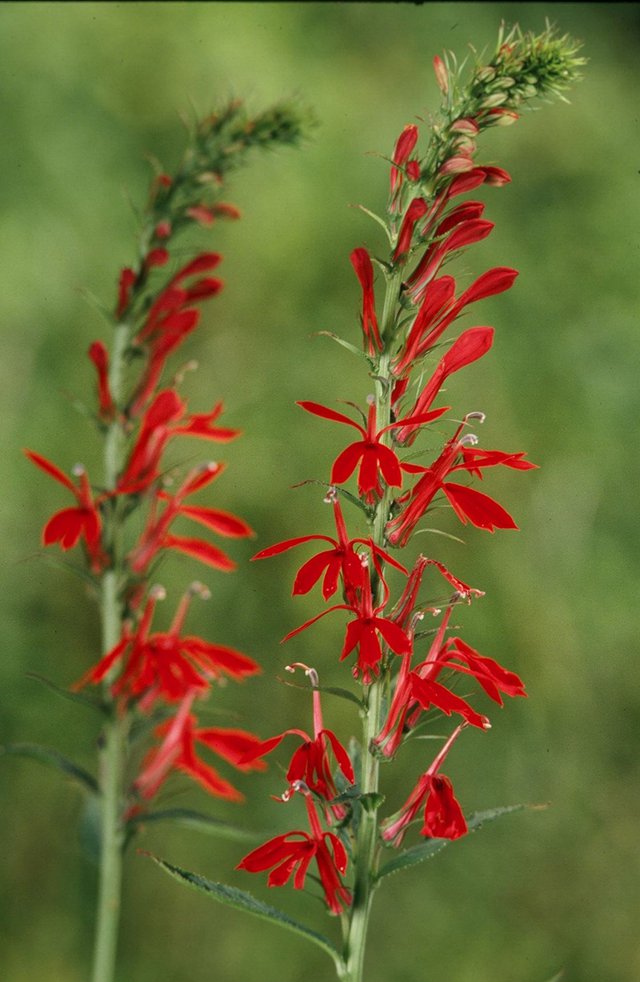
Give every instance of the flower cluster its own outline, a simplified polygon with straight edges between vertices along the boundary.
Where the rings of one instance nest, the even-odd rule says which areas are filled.
[[[297,141],[304,123],[295,110],[282,105],[251,119],[237,101],[224,110],[203,120],[193,131],[190,146],[175,176],[156,172],[141,226],[138,264],[121,269],[112,318],[114,337],[111,353],[100,339],[93,342],[87,352],[96,377],[95,406],[91,413],[103,442],[103,478],[100,484],[91,481],[84,465],[74,467],[71,478],[40,453],[25,451],[32,462],[71,493],[76,503],[56,512],[45,525],[41,538],[45,546],[57,545],[65,551],[81,546],[102,606],[104,654],[74,687],[99,686],[106,711],[131,727],[141,717],[149,719],[156,741],[129,784],[127,815],[138,815],[174,770],[188,774],[214,796],[240,801],[242,794],[199,753],[211,751],[238,770],[263,769],[264,762],[245,763],[242,758],[260,741],[245,730],[200,727],[193,704],[207,697],[214,683],[230,678],[239,681],[260,671],[255,661],[235,649],[184,632],[184,625],[193,596],[209,597],[209,590],[197,581],[185,591],[168,631],[157,630],[153,624],[158,601],[165,596],[164,588],[152,582],[157,567],[167,554],[175,550],[206,566],[229,573],[237,564],[209,535],[231,539],[252,536],[248,523],[230,512],[201,503],[197,496],[222,475],[225,464],[209,460],[186,471],[167,460],[167,447],[186,437],[218,444],[234,440],[241,431],[221,425],[222,401],[205,412],[191,412],[179,389],[183,371],[170,378],[168,363],[200,324],[202,303],[218,295],[224,286],[217,274],[222,258],[217,252],[196,251],[185,261],[185,245],[175,246],[180,232],[208,228],[220,220],[238,220],[240,211],[222,198],[226,175],[252,148]],[[185,519],[207,531],[202,534],[183,534],[178,526]]]
[[[501,38],[492,63],[477,67],[464,87],[447,60],[434,59],[435,76],[444,98],[440,121],[431,126],[426,150],[419,152],[420,127],[409,123],[399,135],[391,157],[386,220],[373,215],[388,233],[388,254],[374,256],[362,245],[349,256],[361,290],[362,355],[374,390],[367,399],[357,419],[317,402],[298,402],[307,413],[358,432],[339,453],[329,469],[325,500],[333,509],[337,537],[318,533],[284,540],[260,551],[254,559],[267,559],[316,541],[322,549],[303,562],[294,580],[293,594],[307,594],[322,580],[323,609],[282,639],[287,642],[330,613],[347,614],[339,660],[350,660],[353,676],[360,685],[364,729],[362,749],[351,759],[340,739],[321,723],[317,672],[307,669],[314,691],[314,735],[290,729],[261,743],[245,760],[272,752],[288,734],[302,739],[288,767],[286,801],[298,793],[305,795],[312,831],[280,835],[243,858],[239,868],[253,872],[270,869],[269,886],[283,885],[296,869],[293,886],[301,889],[310,859],[315,856],[328,910],[333,914],[350,907],[345,942],[349,968],[362,955],[362,925],[383,848],[401,846],[407,829],[420,815],[422,837],[456,839],[468,830],[450,778],[442,771],[452,748],[467,727],[489,729],[490,721],[465,683],[465,695],[456,691],[463,679],[501,707],[504,696],[525,696],[519,676],[474,648],[451,628],[454,609],[482,595],[432,556],[420,555],[404,565],[391,552],[408,546],[422,521],[437,508],[449,507],[458,521],[488,531],[518,528],[514,519],[500,503],[471,484],[499,466],[521,471],[534,467],[521,452],[482,448],[473,429],[485,416],[475,410],[455,419],[442,398],[447,378],[485,356],[493,344],[493,327],[477,325],[451,335],[459,318],[480,301],[511,289],[518,271],[503,265],[486,270],[467,285],[460,285],[447,267],[462,251],[489,236],[494,224],[484,217],[485,203],[464,197],[482,186],[501,188],[511,180],[505,169],[476,162],[478,138],[486,128],[516,121],[516,108],[528,98],[562,88],[575,74],[575,50],[565,42],[548,49],[551,31],[537,39],[515,32]],[[380,820],[379,764],[397,755],[427,722],[451,716],[457,723],[434,758],[421,761],[417,782],[398,812]],[[367,521],[367,534],[350,533],[342,504]],[[446,586],[441,600],[426,599],[421,592],[431,576]],[[441,448],[426,462],[419,444],[424,433]],[[441,619],[433,630],[420,627],[426,615]],[[385,281],[384,300],[377,291],[376,269]],[[430,583],[426,597],[438,597],[438,587]],[[348,863],[353,869],[352,885],[344,880]],[[328,758],[338,767],[332,781]],[[342,601],[327,606],[337,592]]]

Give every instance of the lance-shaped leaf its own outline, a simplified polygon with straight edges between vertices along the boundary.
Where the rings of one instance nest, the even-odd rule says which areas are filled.
[[[377,876],[378,881],[390,874],[415,865],[433,857],[448,845],[452,840],[441,838],[430,838],[425,841],[400,853],[382,866]],[[528,809],[539,809],[546,808],[546,805],[537,805],[518,804],[509,806],[505,806],[473,813],[467,820],[467,826],[468,832],[472,832],[480,828],[485,824],[494,820],[504,815]]]
[[[136,815],[129,819],[128,826],[133,830],[145,825],[168,821],[222,838],[236,841],[253,842],[263,837],[264,832],[245,829],[238,826],[215,818],[191,809],[179,807],[146,812]]]
[[[176,879],[191,886],[213,899],[239,910],[247,912],[291,931],[313,942],[325,951],[333,959],[338,975],[343,975],[346,967],[339,952],[330,939],[299,922],[280,910],[258,900],[249,893],[227,885],[209,880],[197,874],[184,870],[156,857],[150,856],[157,864]]]
[[[7,754],[28,757],[49,765],[66,774],[81,784],[85,789],[94,793],[98,792],[97,782],[91,774],[57,751],[37,744],[23,743],[17,743],[0,747],[0,754]]]

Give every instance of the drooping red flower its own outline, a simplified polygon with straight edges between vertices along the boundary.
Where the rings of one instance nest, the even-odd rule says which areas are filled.
[[[417,523],[425,513],[438,491],[442,490],[462,523],[470,522],[477,527],[493,532],[496,528],[513,529],[519,528],[510,514],[492,498],[470,487],[446,480],[449,474],[460,468],[471,474],[479,475],[483,466],[502,465],[517,469],[527,469],[537,466],[523,459],[524,453],[509,453],[476,450],[465,458],[465,452],[469,442],[476,439],[471,435],[460,438],[460,433],[467,420],[474,415],[470,414],[461,425],[431,467],[403,464],[404,470],[423,474],[413,488],[398,500],[404,506],[387,524],[387,539],[393,546],[405,546]]]
[[[408,827],[420,810],[424,806],[424,821],[420,834],[427,837],[437,838],[456,839],[466,834],[468,829],[463,813],[453,791],[451,780],[438,772],[449,751],[466,724],[462,724],[455,730],[429,768],[419,779],[415,787],[402,807],[395,815],[384,821],[381,825],[382,838],[397,848],[401,845]]]
[[[303,889],[311,861],[315,858],[321,883],[329,910],[334,914],[340,914],[351,902],[351,894],[342,882],[341,876],[346,872],[348,861],[346,850],[338,836],[333,833],[323,831],[310,795],[305,796],[311,831],[295,830],[275,837],[245,856],[236,868],[252,872],[263,872],[269,869],[268,885],[272,887],[285,885],[293,875],[293,889]]]

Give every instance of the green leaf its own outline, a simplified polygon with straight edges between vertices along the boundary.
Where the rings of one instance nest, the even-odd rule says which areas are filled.
[[[369,792],[359,796],[359,800],[364,810],[369,814],[374,814],[377,810],[385,802],[385,797],[383,794],[376,792]]]
[[[334,333],[327,330],[324,330],[316,332],[317,336],[327,337],[333,340],[345,348],[352,353],[365,360],[369,361],[365,353],[354,345]]]
[[[35,744],[20,743],[18,744],[10,744],[0,748],[0,754],[8,754],[29,757],[54,767],[81,783],[85,788],[94,793],[98,792],[98,784],[92,775],[55,750]]]
[[[129,820],[129,827],[135,829],[144,825],[166,821],[171,821],[190,828],[235,841],[254,841],[264,837],[264,832],[243,829],[194,810],[183,808],[173,808],[149,812],[135,816]]]
[[[417,864],[434,856],[447,846],[453,840],[439,839],[429,839],[397,855],[382,867],[377,876],[378,881],[387,875]],[[504,815],[528,809],[543,809],[547,805],[534,805],[519,804],[510,806],[505,806],[474,813],[466,820],[469,832],[477,831],[483,825]]]
[[[102,713],[105,712],[105,708],[100,699],[80,692],[76,692],[59,686],[56,683],[37,673],[29,672],[26,677],[32,679],[41,683],[61,697],[73,702],[89,707]]]
[[[213,899],[239,910],[245,911],[291,931],[311,941],[323,949],[333,959],[339,976],[346,969],[343,960],[335,945],[329,939],[290,917],[285,913],[258,900],[249,893],[227,885],[209,880],[197,874],[180,869],[154,856],[147,854],[170,875],[204,893]]]

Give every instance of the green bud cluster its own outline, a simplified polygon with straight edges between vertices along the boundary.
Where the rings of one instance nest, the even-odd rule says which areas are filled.
[[[484,108],[501,106],[508,109],[517,109],[530,100],[539,97],[555,96],[563,98],[561,93],[581,78],[580,69],[586,62],[585,58],[577,56],[582,44],[568,35],[557,36],[553,27],[548,24],[545,30],[539,35],[529,32],[523,33],[517,24],[506,33],[503,25],[500,31],[496,53],[489,64],[475,70],[471,83],[469,94],[472,99]]]

